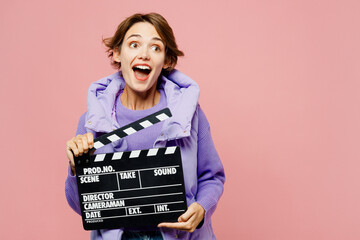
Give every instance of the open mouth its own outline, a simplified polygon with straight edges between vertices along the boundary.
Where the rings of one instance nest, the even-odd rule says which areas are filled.
[[[143,81],[147,79],[148,78],[151,71],[151,70],[150,66],[146,65],[136,65],[131,69],[133,69],[135,77],[139,80]]]

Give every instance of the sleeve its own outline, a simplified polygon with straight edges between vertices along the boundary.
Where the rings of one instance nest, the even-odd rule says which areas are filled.
[[[198,228],[200,228],[204,222],[208,221],[213,213],[216,207],[218,201],[223,193],[223,189],[225,181],[225,176],[224,169],[218,154],[216,150],[211,136],[209,123],[203,111],[199,108],[199,117],[198,140],[198,170],[197,168],[198,184],[197,201],[205,210],[205,216],[203,222],[199,224]]]
[[[73,210],[79,214],[81,214],[80,204],[79,200],[76,176],[72,174],[71,168],[69,162],[68,169],[68,175],[65,182],[65,193],[68,203]],[[82,134],[86,134],[86,130],[84,126],[85,124],[85,113],[80,117],[76,133],[76,135]]]

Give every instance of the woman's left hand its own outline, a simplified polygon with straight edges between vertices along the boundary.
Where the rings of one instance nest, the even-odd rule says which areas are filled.
[[[205,215],[205,211],[203,207],[199,204],[195,202],[188,207],[187,211],[178,218],[178,222],[174,223],[165,222],[158,224],[158,227],[164,227],[171,228],[183,231],[192,232],[195,230],[198,225],[203,219]]]

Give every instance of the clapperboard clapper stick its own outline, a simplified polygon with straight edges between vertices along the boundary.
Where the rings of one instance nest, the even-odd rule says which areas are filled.
[[[187,208],[180,147],[173,146],[169,147],[101,154],[86,154],[75,158],[75,167],[84,230],[109,229],[128,227],[156,226],[161,222],[177,222],[178,217],[185,212]],[[94,149],[98,149],[110,143],[118,140],[171,117],[170,109],[166,108],[114,131],[103,135],[94,140]]]

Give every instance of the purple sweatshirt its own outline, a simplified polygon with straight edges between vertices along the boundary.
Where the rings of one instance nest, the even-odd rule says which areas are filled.
[[[120,95],[123,89],[123,80],[119,73],[111,75],[95,83],[100,84],[101,88],[98,87],[95,91],[91,92],[92,85],[89,91],[89,95],[95,93],[100,103],[104,101],[102,97],[105,97],[107,105],[110,102],[106,96],[99,97],[100,89],[102,94],[108,90],[117,91],[117,94],[112,94],[113,98],[111,110],[107,109],[104,112],[108,111],[107,121],[112,122],[118,128],[162,109],[166,107],[170,108],[173,114],[173,122],[162,122],[126,137],[126,140],[111,146],[106,146],[102,149],[98,149],[96,153],[104,152],[127,151],[157,147],[162,147],[170,145],[180,145],[183,158],[183,162],[187,201],[188,205],[196,201],[204,208],[206,213],[203,226],[192,233],[183,232],[171,229],[160,229],[164,239],[174,239],[178,238],[187,239],[216,239],[212,231],[210,218],[222,193],[225,179],[224,172],[222,165],[215,148],[211,137],[209,124],[203,112],[197,104],[197,96],[193,97],[192,101],[196,100],[195,107],[191,113],[178,115],[180,101],[174,104],[174,99],[181,97],[189,87],[197,87],[197,85],[177,70],[173,76],[162,77],[163,82],[159,89],[161,95],[160,102],[152,108],[144,110],[131,110],[124,107],[120,101]],[[66,197],[70,206],[80,215],[80,207],[75,176],[72,176],[70,167],[65,187]],[[87,128],[86,125],[94,125],[94,118],[90,118],[92,108],[89,115],[89,101],[88,104],[88,112],[80,117],[78,128],[76,134],[84,134],[89,131],[95,133],[95,138],[98,133],[96,130]],[[92,231],[91,239],[121,239],[122,229],[115,229],[113,230],[102,230]],[[113,82],[118,81],[117,88],[113,89],[109,80]],[[181,128],[181,133],[176,128],[179,124]],[[104,79],[107,84],[104,92]],[[190,124],[190,133],[186,132]],[[182,101],[189,102],[187,98]],[[165,136],[167,139],[160,139]],[[88,101],[92,96],[88,97]],[[170,136],[175,134],[175,137]]]

